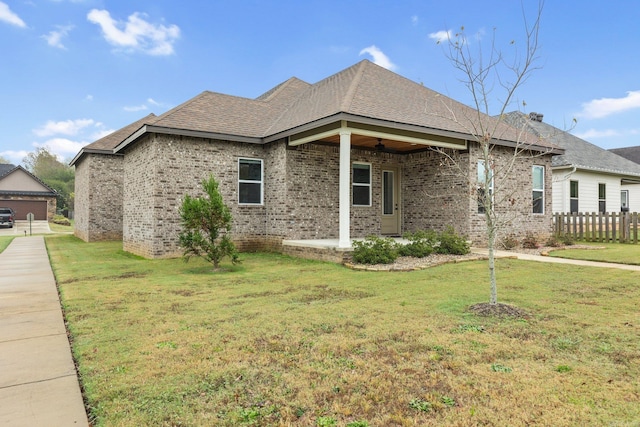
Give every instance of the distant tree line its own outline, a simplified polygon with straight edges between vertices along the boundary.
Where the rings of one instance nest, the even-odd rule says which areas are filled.
[[[30,153],[23,159],[23,164],[26,169],[50,187],[58,192],[57,201],[57,209],[67,211],[74,209],[74,197],[75,175],[74,168],[59,160],[56,155],[49,152],[47,148],[39,148],[35,151]]]

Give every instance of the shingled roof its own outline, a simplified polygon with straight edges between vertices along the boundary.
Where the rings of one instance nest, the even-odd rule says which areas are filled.
[[[120,151],[146,132],[181,134],[258,143],[265,143],[325,124],[342,120],[374,124],[392,129],[402,125],[420,133],[455,137],[462,140],[473,140],[481,121],[485,130],[491,130],[495,143],[510,145],[525,143],[551,152],[558,148],[544,139],[511,127],[499,119],[479,113],[474,109],[368,61],[364,60],[313,85],[293,77],[254,99],[245,98],[206,91],[157,117],[151,115],[109,136],[89,145],[84,149]]]
[[[70,163],[71,167],[80,160],[84,154],[91,153],[112,154],[115,147],[137,130],[141,128],[144,124],[148,123],[157,117],[155,114],[151,113],[150,114],[137,121],[130,124],[103,137],[84,147],[81,150],[72,160]]]
[[[625,147],[621,148],[611,149],[609,151],[615,154],[625,158],[636,163],[640,164],[640,146],[635,146],[631,147]]]
[[[569,167],[575,167],[582,170],[620,175],[631,177],[640,177],[640,165],[573,135],[572,134],[540,121],[530,119],[530,116],[519,112],[512,112],[505,115],[508,121],[515,124],[525,124],[535,134],[550,141],[565,150],[565,154],[553,156],[552,161],[552,167],[556,168]]]

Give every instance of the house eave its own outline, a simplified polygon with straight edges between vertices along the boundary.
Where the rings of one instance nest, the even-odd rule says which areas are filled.
[[[574,169],[577,171],[602,174],[605,175],[610,175],[619,177],[622,181],[635,182],[640,182],[640,174],[635,174],[626,172],[587,166],[577,165],[563,165],[559,166],[553,166],[552,169],[554,171],[559,171],[569,169]]]
[[[146,134],[154,133],[168,135],[175,135],[208,139],[215,139],[227,141],[240,142],[256,144],[264,144],[265,142],[261,137],[251,137],[239,135],[194,130],[174,128],[150,125],[144,125],[139,129],[114,148],[113,153],[119,153],[129,146],[133,144],[140,138]]]
[[[79,162],[85,155],[90,154],[94,154],[113,155],[122,156],[122,154],[116,153],[110,149],[100,149],[84,148],[70,161],[69,166],[73,166]]]

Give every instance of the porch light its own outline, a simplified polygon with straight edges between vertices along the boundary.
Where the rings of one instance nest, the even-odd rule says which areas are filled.
[[[381,138],[378,138],[378,142],[375,146],[376,150],[381,151],[383,151],[385,149],[385,145],[381,143]]]

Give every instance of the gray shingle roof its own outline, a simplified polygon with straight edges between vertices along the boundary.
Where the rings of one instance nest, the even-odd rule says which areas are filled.
[[[640,146],[636,146],[632,147],[628,147],[613,149],[608,150],[615,154],[625,158],[636,163],[640,163]]]
[[[505,115],[507,120],[514,125],[524,124],[535,134],[550,141],[565,150],[565,154],[553,156],[552,167],[575,167],[579,169],[637,177],[640,177],[640,165],[562,130],[548,124],[529,119],[529,116],[519,112],[512,112]]]
[[[0,164],[0,178],[14,169],[16,168],[16,166],[12,164]]]

